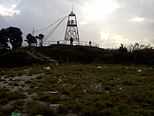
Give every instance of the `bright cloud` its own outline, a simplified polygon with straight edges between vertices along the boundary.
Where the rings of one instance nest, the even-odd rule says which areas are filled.
[[[12,4],[10,8],[8,7],[3,6],[5,5],[0,5],[0,16],[11,16],[9,17],[16,15],[20,13],[20,12],[21,11],[16,9],[17,6],[14,4]]]
[[[87,21],[99,21],[105,18],[114,11],[118,8],[119,8],[119,4],[117,3],[113,0],[93,0],[86,2],[83,6],[82,12],[83,12],[84,19]]]
[[[85,21],[80,21],[79,24],[82,25],[87,25],[89,23]]]
[[[145,21],[145,18],[143,17],[134,17],[132,18],[128,21],[140,23]]]
[[[107,47],[112,48],[116,47],[117,48],[121,45],[119,44],[129,45],[130,43],[129,39],[122,35],[114,33],[105,32],[101,32],[100,35],[101,35],[101,39],[103,44],[103,47]]]

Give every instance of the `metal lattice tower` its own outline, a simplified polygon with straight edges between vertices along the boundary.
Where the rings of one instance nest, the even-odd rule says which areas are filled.
[[[72,12],[69,14],[67,24],[65,35],[64,41],[65,40],[66,41],[70,41],[72,39],[74,41],[80,42],[79,41],[79,36],[78,25],[77,18],[74,12],[73,13],[73,9]]]

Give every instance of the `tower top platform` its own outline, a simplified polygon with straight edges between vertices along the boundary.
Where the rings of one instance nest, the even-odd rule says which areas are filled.
[[[70,16],[76,16],[74,12],[73,13],[73,9],[69,15]]]

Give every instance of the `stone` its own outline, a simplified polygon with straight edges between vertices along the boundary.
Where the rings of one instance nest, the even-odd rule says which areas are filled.
[[[48,67],[44,67],[45,70],[51,70],[51,67],[49,65]]]
[[[97,69],[102,69],[104,67],[100,66],[97,66]]]
[[[137,72],[140,73],[143,71],[140,69],[138,69]]]

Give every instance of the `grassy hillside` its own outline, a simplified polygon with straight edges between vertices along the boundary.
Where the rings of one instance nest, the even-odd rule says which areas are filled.
[[[147,49],[135,50],[132,52],[128,52],[126,48],[126,50],[114,49],[113,50],[107,49],[98,48],[85,46],[78,46],[60,45],[52,45],[52,46],[36,48],[23,48],[13,51],[8,51],[1,53],[1,50],[0,53],[0,66],[19,66],[30,65],[36,63],[48,63],[48,59],[51,59],[58,60],[56,61],[63,64],[68,63],[74,63],[89,64],[93,63],[110,64],[143,64],[154,65],[154,50],[152,49]],[[43,54],[46,58],[43,60],[38,57],[42,56]]]
[[[80,63],[91,63],[98,59],[100,55],[104,53],[103,52],[104,50],[99,48],[91,47],[81,46],[77,46],[61,45],[53,45],[49,47],[39,48],[36,49],[37,51],[50,57],[59,61],[59,62],[66,63],[73,63],[71,62]]]
[[[10,69],[6,68],[0,69],[0,116],[5,116],[9,115],[14,111],[20,112],[28,116],[35,116],[41,114],[44,116],[109,116],[153,116],[154,114],[154,67],[143,66],[139,65],[92,65],[89,64],[85,65],[80,65],[67,64],[63,65],[56,66],[48,65],[34,65],[30,67],[26,66],[18,68],[12,68]]]

